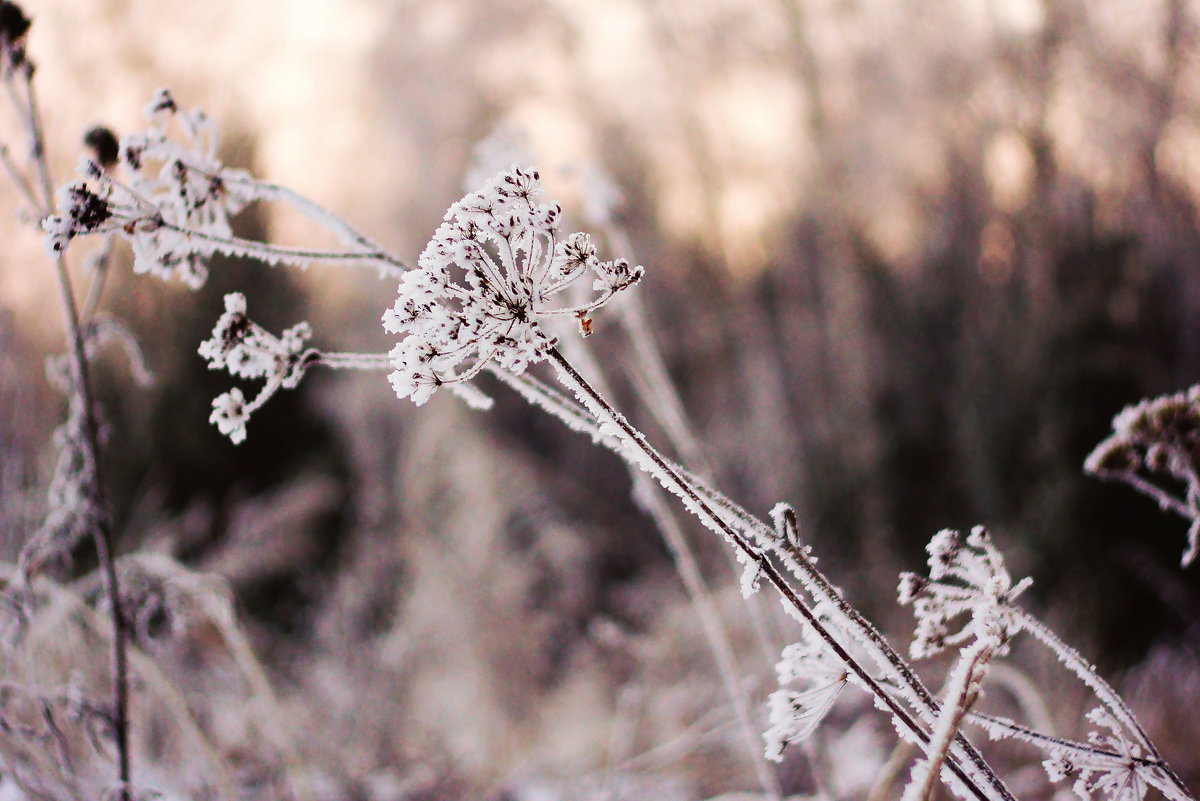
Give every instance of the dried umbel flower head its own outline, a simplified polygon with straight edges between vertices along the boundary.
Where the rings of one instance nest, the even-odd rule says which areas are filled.
[[[791,744],[806,741],[818,727],[850,680],[850,674],[846,666],[815,633],[811,627],[805,627],[803,639],[784,648],[776,669],[781,686],[798,681],[805,683],[803,689],[796,690],[784,688],[774,691],[768,699],[768,716],[771,726],[764,734],[766,758],[780,762],[786,747]],[[837,624],[824,615],[821,620],[827,627],[838,629]]]
[[[902,574],[898,594],[901,605],[913,605],[917,626],[910,652],[917,659],[936,655],[948,646],[958,646],[972,639],[992,638],[1001,654],[1005,642],[1019,630],[1020,622],[1012,602],[1032,584],[1029,577],[1014,583],[998,551],[984,528],[977,526],[966,536],[955,530],[942,530],[927,545],[929,572],[928,578],[911,573]],[[965,619],[963,628],[952,633],[953,620]]]
[[[1200,552],[1200,384],[1182,392],[1146,400],[1122,410],[1113,420],[1113,433],[1096,447],[1085,462],[1085,471],[1098,477],[1123,482],[1157,501],[1161,507],[1192,521],[1182,562],[1187,567]]]
[[[644,270],[621,260],[600,262],[590,237],[582,232],[559,237],[560,206],[538,202],[540,187],[538,172],[514,167],[497,175],[485,187],[452,205],[419,260],[419,268],[403,276],[396,304],[383,315],[384,329],[404,337],[389,355],[396,369],[389,377],[398,396],[422,405],[441,385],[471,379],[492,359],[505,369],[519,373],[530,363],[543,360],[556,341],[542,329],[538,319],[549,316],[575,316],[585,336],[591,329],[590,313],[639,280]],[[579,305],[562,305],[556,297],[584,275],[591,275],[593,296]]]
[[[48,250],[53,254],[63,252],[75,237],[116,233],[128,239],[134,252],[134,272],[149,273],[165,279],[178,277],[191,288],[199,288],[207,278],[206,258],[225,247],[232,234],[230,220],[256,197],[253,181],[247,172],[227,167],[218,158],[219,136],[215,125],[201,110],[181,110],[167,90],[159,90],[145,111],[152,124],[145,133],[129,135],[115,148],[115,138],[109,130],[97,127],[88,133],[84,142],[95,151],[96,159],[83,158],[78,171],[84,176],[59,192],[58,213],[43,220]],[[108,170],[119,158],[128,182],[116,181]]]
[[[1200,386],[1194,386],[1187,391],[1146,400],[1124,409],[1113,420],[1113,434],[1098,445],[1085,463],[1085,469],[1091,473],[1135,472],[1143,468],[1148,472],[1185,481],[1195,473],[1200,455]]]
[[[246,298],[240,293],[228,293],[224,299],[225,311],[219,318],[210,338],[200,344],[198,351],[212,369],[225,370],[237,378],[264,381],[264,386],[253,401],[248,401],[237,387],[214,398],[210,421],[235,444],[245,441],[246,424],[251,414],[260,407],[279,389],[293,389],[298,385],[306,370],[318,357],[318,352],[307,345],[313,333],[307,322],[301,322],[277,336],[250,320],[246,313]]]

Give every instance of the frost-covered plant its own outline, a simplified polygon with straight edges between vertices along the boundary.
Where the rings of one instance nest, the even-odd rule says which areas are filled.
[[[206,238],[229,239],[232,235],[229,219],[256,198],[248,172],[226,168],[217,157],[219,139],[215,124],[201,112],[181,110],[167,90],[160,90],[145,110],[152,123],[148,131],[125,138],[120,150],[120,163],[130,177],[127,184],[117,181],[95,160],[85,157],[78,170],[84,177],[61,189],[58,203],[63,213],[48,218],[44,224],[51,253],[63,251],[76,236],[112,232],[125,236],[133,247],[135,272],[152,274],[164,278],[178,277],[191,288],[199,288],[206,279],[205,253],[187,240],[198,235]],[[167,126],[174,120],[182,133],[183,142],[168,137]]]
[[[413,270],[330,212],[288,190],[224,166],[218,159],[216,127],[200,111],[184,112],[165,90],[147,108],[152,128],[121,143],[116,166],[101,158],[83,161],[81,178],[60,191],[57,214],[39,206],[48,252],[59,262],[77,237],[126,238],[134,251],[135,271],[181,280],[193,289],[205,281],[208,257],[220,252],[302,267],[317,262],[366,265],[400,281],[396,301],[383,315],[384,330],[398,339],[390,353],[343,354],[317,350],[306,322],[275,335],[250,320],[244,295],[231,293],[211,336],[198,348],[211,367],[263,385],[252,401],[237,387],[216,398],[210,420],[235,443],[246,439],[248,418],[279,389],[296,387],[312,365],[388,371],[395,394],[420,406],[444,386],[480,408],[487,402],[469,382],[485,370],[535,404],[643,472],[730,545],[742,569],[742,592],[747,598],[769,586],[802,628],[802,640],[784,649],[779,671],[781,683],[805,682],[803,690],[782,689],[771,695],[766,755],[777,760],[788,745],[811,735],[846,687],[857,686],[887,715],[901,738],[923,751],[906,791],[906,801],[929,797],[938,778],[963,799],[1012,799],[1012,792],[960,729],[964,720],[976,721],[994,736],[1014,737],[1044,748],[1051,777],[1074,776],[1077,793],[1100,792],[1114,799],[1139,799],[1152,785],[1174,800],[1192,797],[1159,756],[1123,702],[1074,652],[1013,603],[1028,581],[1013,582],[981,528],[966,537],[943,531],[930,546],[930,579],[903,578],[902,602],[912,602],[920,620],[913,656],[926,656],[947,647],[961,648],[940,702],[904,658],[819,570],[790,507],[777,505],[768,524],[746,511],[660,450],[608,401],[599,381],[589,380],[546,322],[554,318],[575,318],[584,337],[592,332],[591,314],[637,283],[644,271],[623,260],[601,261],[589,233],[560,234],[562,209],[540,200],[540,175],[529,167],[508,167],[452,205]],[[1101,700],[1087,743],[1068,741],[972,712],[990,660],[1003,654],[1011,637],[1024,630],[1052,649]],[[233,234],[229,218],[255,201],[286,203],[341,239],[343,250],[306,250],[239,238]],[[115,642],[124,641],[115,576],[109,559]],[[531,366],[547,362],[562,390],[534,376]],[[122,748],[121,793],[130,793],[128,755]],[[684,430],[672,410],[664,414],[668,431]],[[85,438],[95,461],[95,432]],[[139,610],[156,601],[152,593],[140,600]],[[87,361],[80,355],[76,370],[81,376]],[[633,315],[628,330],[642,330]]]
[[[934,656],[949,647],[960,647],[958,658],[949,675],[938,726],[941,733],[967,719],[981,726],[994,738],[1015,738],[1040,748],[1048,755],[1044,765],[1051,780],[1073,779],[1075,793],[1086,799],[1097,793],[1114,800],[1137,801],[1152,785],[1170,799],[1190,798],[1185,786],[1166,764],[1124,701],[1080,655],[1014,602],[1032,582],[1027,578],[1014,583],[986,530],[977,526],[966,536],[950,529],[937,534],[929,545],[929,575],[902,574],[899,590],[900,604],[912,606],[918,623],[910,651],[916,659]],[[990,660],[1006,655],[1010,639],[1025,631],[1053,653],[1102,703],[1086,717],[1096,728],[1089,732],[1087,742],[1076,742],[1032,730],[1011,721],[970,713],[980,694]],[[936,761],[932,759],[916,767],[905,798],[926,797]],[[964,621],[958,631],[951,630],[956,620]]]
[[[492,359],[503,369],[520,374],[528,364],[544,360],[556,343],[539,322],[550,315],[576,317],[583,335],[591,334],[590,314],[639,280],[644,270],[623,260],[601,262],[589,235],[577,232],[564,238],[559,235],[560,206],[537,202],[540,188],[538,172],[517,167],[502,172],[482,188],[454,204],[418,260],[418,268],[403,276],[396,304],[383,315],[384,330],[404,337],[389,355],[396,369],[389,377],[398,396],[422,405],[441,385],[470,380]],[[592,278],[593,298],[575,305],[560,303],[556,297],[585,275]]]
[[[40,531],[24,546],[15,583],[22,586],[34,580],[53,556],[68,555],[79,539],[89,538],[97,555],[108,608],[111,701],[96,703],[114,746],[116,767],[115,795],[123,801],[132,798],[128,723],[129,711],[128,655],[119,581],[112,552],[112,527],[99,455],[100,434],[90,374],[90,350],[99,329],[92,316],[95,307],[88,303],[81,311],[62,250],[52,252],[68,349],[64,360],[67,370],[51,369],[61,375],[68,406],[67,422],[57,432],[58,460],[48,499],[48,513]],[[20,163],[10,155],[7,145],[0,143],[0,157],[16,190],[39,218],[48,219],[54,206],[53,182],[45,151],[43,127],[33,82],[35,68],[24,47],[31,23],[20,6],[7,0],[0,0],[0,77],[22,127],[18,134],[28,159]],[[93,224],[91,206],[83,205],[75,225]],[[29,612],[20,601],[14,603],[19,621],[28,617]],[[43,718],[51,737],[56,730],[50,717]]]
[[[815,732],[847,685],[850,678],[847,668],[825,644],[811,627],[805,627],[802,640],[784,647],[777,669],[779,684],[785,685],[800,681],[805,682],[805,689],[800,691],[781,689],[772,692],[768,702],[770,728],[764,734],[767,758],[777,761],[781,760],[785,749],[789,744],[804,742]],[[818,616],[830,625],[828,619],[818,612]]]
[[[285,263],[302,267],[321,262],[367,264],[383,274],[397,275],[404,265],[358,231],[313,202],[285,188],[258,180],[245,171],[226,167],[217,156],[219,140],[216,126],[201,110],[182,110],[168,91],[163,88],[143,110],[152,124],[146,133],[130,135],[121,141],[118,163],[111,169],[91,158],[82,159],[77,170],[83,177],[63,187],[58,194],[58,213],[43,218],[47,249],[53,254],[63,252],[76,237],[115,234],[129,241],[134,254],[134,270],[167,279],[177,277],[193,290],[202,286],[207,276],[206,260],[215,254],[246,256],[273,264]],[[329,251],[282,247],[232,236],[229,219],[255,200],[288,204],[337,236],[350,249]]]
[[[777,529],[766,526],[665,457],[579,373],[543,330],[536,311],[540,275],[557,275],[540,240],[527,238],[534,232],[550,241],[549,225],[559,211],[533,205],[524,173],[513,170],[496,177],[483,192],[469,195],[447,213],[447,222],[424,253],[418,268],[426,275],[402,281],[396,306],[385,320],[388,329],[405,337],[399,350],[397,394],[422,402],[442,384],[472,376],[498,355],[501,369],[515,379],[532,359],[545,359],[553,366],[556,378],[575,398],[563,397],[550,388],[525,381],[524,395],[610,448],[653,477],[663,488],[680,498],[686,509],[730,543],[743,565],[743,590],[748,596],[765,581],[782,594],[787,610],[807,623],[846,668],[893,716],[898,729],[928,749],[931,741],[926,723],[937,718],[933,699],[895,650],[829,585],[799,542],[793,514],[781,507],[777,512]],[[951,736],[948,776],[955,787],[976,798],[1011,798],[1002,781],[960,733]],[[895,698],[843,644],[844,639],[875,649],[888,678],[919,707],[916,714]],[[466,270],[475,279],[454,287],[455,307],[439,308],[431,287],[443,287],[452,269]],[[806,601],[786,580],[769,557],[773,549],[804,583],[814,599]],[[510,203],[515,194],[519,210],[529,209],[530,218],[522,226],[515,212],[495,223],[494,205]],[[464,375],[427,368],[449,348],[445,371],[469,356],[477,359]],[[631,282],[605,280],[604,269],[588,264],[602,275],[594,283],[602,301]],[[832,625],[822,622],[815,610],[818,606],[836,609]],[[502,253],[493,261],[481,246],[481,240],[492,243]],[[514,342],[507,341],[508,331],[518,325],[527,330]],[[559,272],[570,276],[583,272],[585,262]],[[481,224],[496,226],[483,235],[475,229]],[[501,321],[506,326],[499,342],[494,337]],[[511,289],[523,279],[524,291]],[[599,304],[583,306],[585,315]],[[414,362],[407,354],[426,355]]]
[[[278,338],[251,321],[246,315],[246,298],[240,293],[231,293],[225,296],[225,311],[218,320],[211,338],[201,343],[198,353],[206,359],[211,369],[224,369],[239,378],[266,380],[263,389],[253,402],[247,402],[240,389],[235,388],[217,397],[213,403],[214,410],[209,420],[236,444],[242,442],[246,436],[245,424],[252,412],[263,404],[279,388],[294,388],[302,378],[305,370],[319,355],[317,351],[305,348],[312,334],[311,327],[306,323],[301,323],[287,330]]]
[[[1184,568],[1192,563],[1200,551],[1200,384],[1178,393],[1144,400],[1121,411],[1113,420],[1113,433],[1096,447],[1085,462],[1085,471],[1101,478],[1125,483],[1156,501],[1163,510],[1173,512],[1192,522],[1187,533],[1187,543],[1181,561]]]

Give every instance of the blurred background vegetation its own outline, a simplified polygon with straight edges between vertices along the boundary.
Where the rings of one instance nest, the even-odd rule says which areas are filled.
[[[756,513],[789,499],[834,581],[901,639],[910,622],[893,606],[896,571],[921,566],[925,541],[940,528],[987,524],[1017,574],[1035,576],[1034,607],[1123,687],[1180,771],[1197,780],[1196,724],[1171,717],[1200,699],[1200,578],[1177,567],[1185,526],[1127,490],[1083,477],[1080,466],[1124,404],[1191,385],[1200,373],[1200,7],[1187,0],[689,0],[399,0],[127,1],[45,0],[28,8],[52,158],[64,182],[92,123],[137,131],[142,107],[159,85],[220,121],[227,160],[314,197],[411,261],[460,190],[475,144],[498,128],[520,132],[568,216],[590,201],[596,168],[611,174],[633,259],[648,267],[643,289],[653,325],[719,486]],[[218,262],[200,294],[131,274],[123,255],[109,284],[106,308],[137,331],[157,384],[137,390],[118,356],[97,370],[109,429],[110,474],[124,551],[150,547],[227,578],[298,731],[323,715],[343,723],[300,735],[302,750],[332,776],[369,776],[367,796],[398,775],[443,798],[473,787],[524,798],[520,776],[612,767],[611,729],[634,719],[632,755],[687,730],[702,710],[724,703],[663,544],[632,500],[621,465],[495,386],[497,412],[478,415],[443,397],[418,410],[395,400],[382,376],[314,376],[254,416],[247,443],[233,448],[205,419],[228,377],[208,373],[195,351],[220,312],[223,291],[245,291],[253,318],[275,329],[310,318],[320,346],[379,351],[391,346],[378,323],[392,290],[369,277],[314,269],[299,276],[253,264]],[[62,403],[42,378],[42,357],[61,348],[51,273],[10,192],[0,192],[5,253],[0,258],[0,544],[9,558],[36,523]],[[736,759],[693,765],[680,756],[654,795],[692,797],[738,786]],[[242,216],[243,234],[310,242],[302,222],[260,211]],[[720,593],[732,583],[722,546],[696,527],[690,532]],[[620,376],[626,350],[600,319],[590,346]],[[1069,722],[1084,701],[1059,697]],[[739,636],[739,602],[729,601],[730,625]]]

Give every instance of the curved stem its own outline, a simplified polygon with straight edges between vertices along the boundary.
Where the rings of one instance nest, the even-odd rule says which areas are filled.
[[[319,352],[315,358],[314,365],[318,365],[333,369],[371,370],[369,371],[388,370],[392,367],[388,354],[384,353]]]
[[[1017,613],[1020,627],[1051,650],[1066,667],[1080,679],[1127,729],[1130,734],[1136,736],[1138,743],[1161,762],[1161,757],[1147,734],[1118,693],[1089,665],[1077,651],[1062,640],[1051,630],[1027,612],[1018,608],[1010,607]]]
[[[408,265],[387,253],[386,249],[374,240],[356,229],[335,213],[306,197],[290,189],[273,183],[252,179],[252,184],[259,197],[289,205],[330,231],[342,241],[360,246],[364,251],[378,254],[396,270],[388,270],[387,275],[398,276],[409,269]]]
[[[253,258],[270,263],[282,262],[303,268],[315,263],[343,263],[364,262],[376,268],[381,274],[398,275],[404,270],[404,264],[388,253],[381,251],[343,251],[282,247],[239,237],[224,237],[163,221],[160,227],[181,234],[189,240],[205,243],[195,251],[208,254],[219,252],[229,255]]]
[[[1096,477],[1105,480],[1123,483],[1148,497],[1157,503],[1161,510],[1172,512],[1188,520],[1196,520],[1197,512],[1158,486],[1133,472],[1098,470],[1093,472]]]

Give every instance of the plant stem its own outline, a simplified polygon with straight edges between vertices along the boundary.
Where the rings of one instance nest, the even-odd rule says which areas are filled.
[[[657,526],[671,555],[677,572],[699,620],[720,676],[735,712],[739,727],[761,788],[768,798],[777,801],[782,800],[782,790],[774,770],[765,758],[760,740],[751,723],[747,693],[738,680],[737,659],[727,631],[700,570],[698,561],[668,503],[667,497],[651,476],[627,462],[626,467],[633,483],[633,497]],[[596,383],[603,389],[605,385],[600,367],[585,348],[579,347],[577,355],[601,379]]]
[[[930,746],[930,735],[897,700],[842,646],[809,606],[801,599],[765,555],[751,545],[745,537],[734,529],[702,498],[685,478],[662,458],[639,431],[614,409],[596,391],[574,368],[557,349],[551,349],[549,356],[561,382],[576,395],[601,424],[601,430],[616,428],[611,433],[619,437],[641,468],[652,475],[667,489],[681,498],[685,507],[704,523],[757,563],[761,573],[786,601],[813,629],[879,703],[890,711],[899,724],[910,731],[927,750]],[[1010,801],[1014,798],[1002,781],[960,733],[955,736],[956,751],[961,751],[974,769],[970,772],[962,765],[960,753],[953,753],[947,766],[976,798],[1002,798]],[[971,772],[983,779],[989,788],[980,787]],[[936,719],[936,704],[926,714]]]
[[[90,504],[94,514],[90,530],[103,576],[113,632],[110,657],[113,700],[112,724],[117,754],[120,801],[130,801],[132,795],[129,744],[129,715],[128,660],[125,621],[121,605],[119,583],[111,548],[112,534],[99,455],[98,439],[89,369],[78,311],[65,259],[60,253],[55,260],[58,288],[68,342],[74,394],[81,407],[84,446],[91,471]],[[32,66],[19,71],[25,86],[25,106],[21,108],[30,138],[30,151],[42,193],[39,212],[43,217],[52,214],[54,191],[46,156],[42,126],[32,82]],[[12,91],[14,102],[18,99]]]

